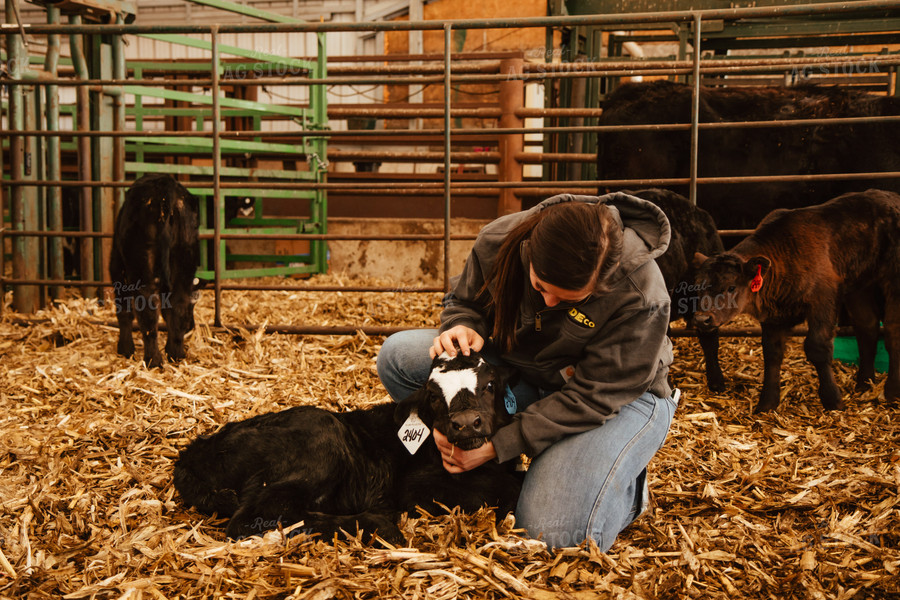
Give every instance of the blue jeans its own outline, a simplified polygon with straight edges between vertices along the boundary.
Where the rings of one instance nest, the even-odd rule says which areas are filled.
[[[646,509],[649,499],[646,477],[646,466],[664,442],[677,406],[677,399],[659,398],[647,391],[622,409],[619,414],[597,428],[562,439],[533,459],[526,474],[523,488],[516,510],[516,524],[533,537],[540,537],[551,547],[576,546],[590,536],[604,553],[611,547],[619,533]],[[401,400],[424,385],[429,375],[431,362],[428,351],[438,330],[409,330],[394,334],[386,340],[377,358],[377,370],[382,383],[395,401]],[[521,382],[512,389],[520,410],[548,393]],[[489,362],[498,357],[487,345],[483,353]]]

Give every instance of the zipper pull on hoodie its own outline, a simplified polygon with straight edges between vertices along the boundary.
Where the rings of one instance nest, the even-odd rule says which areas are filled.
[[[542,326],[541,320],[542,320],[540,312],[539,312],[535,314],[535,331],[540,333]]]

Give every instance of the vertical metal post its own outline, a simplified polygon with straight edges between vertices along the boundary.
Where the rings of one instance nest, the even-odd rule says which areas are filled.
[[[92,149],[91,174],[94,182],[108,182],[113,178],[114,138],[103,136],[90,138]],[[99,131],[110,131],[115,128],[113,107],[115,95],[114,90],[106,86],[101,86],[95,91],[91,91],[91,129]],[[112,233],[113,228],[112,218],[115,208],[115,200],[113,188],[104,185],[92,188],[93,194],[92,232]],[[105,41],[106,36],[90,35],[90,58],[89,67],[92,78],[109,79],[113,76],[113,55],[111,45]],[[94,239],[94,281],[108,280],[108,266],[112,250],[112,240],[108,237],[99,237]],[[111,288],[96,288],[95,295],[102,298],[111,294]]]
[[[2,144],[0,142],[0,316],[4,313],[5,293],[5,285],[4,281],[5,265],[5,242],[4,238],[5,224],[3,215],[5,214],[5,188],[2,177],[4,170],[4,160]],[[3,118],[4,112],[0,105],[0,128],[3,128]],[[2,87],[0,87],[0,104],[2,104]],[[5,129],[11,129],[8,123]]]
[[[520,128],[524,126],[523,120],[516,115],[516,110],[524,106],[525,97],[523,72],[524,68],[524,60],[520,57],[502,60],[500,64],[501,75],[507,77],[499,83],[499,99],[501,115],[499,121],[499,128]],[[500,153],[499,180],[505,183],[521,182],[523,178],[522,166],[515,156],[524,151],[524,135],[520,133],[502,133],[500,137]],[[498,209],[498,217],[521,210],[521,201],[516,197],[514,188],[505,187],[500,190]]]
[[[444,254],[444,288],[445,292],[449,291],[450,285],[450,244],[451,210],[451,129],[451,54],[452,28],[449,23],[445,23],[444,28]]]
[[[213,188],[214,236],[213,240],[214,254],[214,271],[215,275],[214,286],[214,325],[218,327],[222,325],[221,316],[222,273],[224,266],[224,250],[220,249],[222,245],[221,232],[224,217],[220,193],[221,150],[220,145],[220,129],[219,68],[218,25],[213,25],[211,29],[211,69],[212,119],[213,149]]]
[[[62,232],[64,224],[62,217],[62,189],[56,185],[47,189],[48,201],[48,230]],[[48,243],[48,272],[51,279],[65,279],[62,237],[50,237]],[[60,137],[50,136],[46,138],[47,158],[47,178],[52,181],[61,180],[61,166]],[[47,85],[46,90],[47,95],[46,112],[47,131],[59,131],[60,105],[57,85]],[[45,66],[46,74],[55,79],[58,75],[58,65],[60,53],[60,34],[49,34]],[[47,21],[51,24],[58,24],[60,20],[60,8],[47,4]],[[55,286],[50,289],[51,298],[63,298],[63,287]]]
[[[81,85],[76,88],[76,101],[77,105],[76,116],[77,132],[90,132],[90,95],[87,86]],[[89,72],[84,52],[83,36],[73,32],[70,36],[70,51],[77,78],[89,80]],[[77,135],[78,157],[78,169],[79,179],[83,181],[91,181],[91,139],[85,135]],[[80,252],[80,274],[82,280],[94,280],[94,244],[92,238],[79,238]],[[80,229],[84,231],[92,231],[93,215],[92,189],[88,187],[81,187],[80,210],[81,216]],[[82,290],[82,297],[92,297],[96,295],[96,287],[86,285]],[[69,17],[70,24],[80,25],[82,20],[80,15],[73,15]]]
[[[412,29],[408,32],[409,48],[409,54],[414,55],[420,55],[424,54],[424,31]],[[424,0],[408,0],[408,7],[409,20],[414,22],[424,20]],[[417,84],[410,84],[408,90],[409,95],[407,101],[411,104],[420,104],[425,102],[424,93],[424,86]],[[422,129],[423,121],[421,118],[412,118],[409,123],[410,129],[418,130]],[[422,60],[415,60],[408,64],[417,66],[422,64]]]
[[[113,35],[112,41],[113,79],[123,80],[127,77],[123,35]],[[126,178],[125,167],[125,137],[116,137],[113,141],[113,179],[117,182],[124,182]],[[113,98],[113,112],[114,130],[119,131],[125,131],[126,125],[126,110],[125,99],[120,86]],[[115,188],[113,192],[115,211],[119,209],[124,202],[125,188]],[[124,15],[118,12],[116,21],[118,25],[124,23]]]
[[[694,14],[693,71],[692,102],[690,164],[690,200],[695,206],[697,203],[697,185],[699,150],[699,114],[701,78],[700,72],[701,16],[699,12]]]
[[[30,164],[33,157],[28,155],[31,150],[31,141],[19,133],[10,138],[10,199],[11,229],[16,230],[37,230],[37,198],[26,198],[26,190],[23,183],[32,177],[34,172]],[[38,240],[19,236],[12,240],[13,278],[37,279],[38,251]],[[10,79],[22,79],[27,66],[28,57],[22,36],[17,33],[7,35],[8,67]],[[26,130],[27,90],[21,85],[11,85],[10,90],[9,115],[10,131]],[[34,312],[38,306],[38,290],[35,286],[18,285],[13,288],[13,306],[17,312]],[[15,10],[14,2],[7,0],[6,5],[7,15]]]
[[[310,104],[314,114],[315,127],[323,128],[327,121],[327,89],[325,85],[313,85],[310,90]],[[323,184],[327,182],[327,137],[315,137],[310,140],[317,158],[310,163],[311,168],[315,169],[317,174],[316,181]],[[318,224],[318,233],[327,234],[327,192],[321,188],[317,188],[315,192],[315,199],[313,208],[315,213],[311,215],[313,222]],[[310,242],[310,246],[313,253],[312,259],[318,273],[326,273],[328,265],[328,242],[324,240],[315,240]],[[317,48],[316,75],[320,78],[327,78],[327,38],[325,32],[317,32]]]
[[[572,80],[570,84],[571,100],[570,106],[576,108],[585,108],[587,105],[587,79],[584,77],[579,77]],[[584,152],[584,132],[573,132],[569,138],[569,146],[566,151],[576,153]],[[583,172],[583,164],[572,161],[568,166],[565,175],[568,180],[575,180],[584,179]],[[580,116],[570,119],[569,124],[574,127],[582,127],[585,121],[583,117]]]

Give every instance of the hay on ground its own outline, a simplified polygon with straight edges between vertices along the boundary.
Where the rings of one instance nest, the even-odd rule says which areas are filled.
[[[702,376],[702,355],[694,339],[676,339],[676,362],[671,377],[684,393],[669,439],[650,467],[651,508],[604,554],[591,544],[554,550],[522,536],[511,518],[497,523],[488,509],[472,514],[410,515],[402,524],[408,547],[364,543],[354,532],[330,541],[278,531],[239,542],[225,542],[221,523],[183,507],[171,483],[173,459],[190,440],[226,422],[306,403],[340,411],[387,400],[373,367],[382,339],[373,337],[265,335],[259,330],[227,333],[201,325],[187,338],[188,361],[152,370],[116,355],[112,308],[75,297],[37,315],[42,320],[23,326],[6,307],[0,328],[0,598],[130,599],[195,598],[661,598],[900,598],[900,409],[879,403],[880,385],[868,393],[852,394],[854,368],[837,365],[837,377],[849,401],[846,411],[823,413],[817,397],[815,374],[797,342],[791,345],[785,367],[782,407],[777,412],[757,417],[750,412],[758,397],[762,358],[758,339],[733,338],[722,341],[722,364],[730,383],[726,394],[709,394]],[[225,292],[222,318],[226,323],[433,326],[439,312],[439,294],[295,292]],[[212,294],[205,291],[197,310],[197,323],[212,323]],[[312,278],[317,285],[350,280],[332,275]]]

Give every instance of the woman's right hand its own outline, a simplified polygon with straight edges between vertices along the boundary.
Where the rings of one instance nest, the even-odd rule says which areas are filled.
[[[467,356],[471,350],[480,351],[484,344],[484,340],[481,335],[474,330],[464,325],[457,325],[435,337],[430,351],[430,355],[432,359],[446,351],[451,357],[455,356],[457,351],[456,345],[458,345],[460,351]]]

